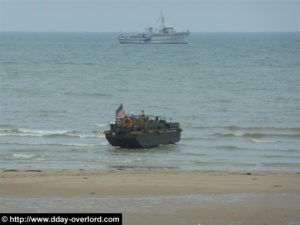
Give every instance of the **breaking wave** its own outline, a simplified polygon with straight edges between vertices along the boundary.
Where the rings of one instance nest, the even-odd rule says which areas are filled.
[[[12,157],[19,158],[31,158],[40,157],[38,155],[32,154],[17,153],[16,153],[12,155],[14,156]]]
[[[31,129],[15,128],[7,128],[5,129],[0,129],[0,136],[9,136],[30,137],[47,137],[51,138],[62,137],[85,138],[104,138],[104,135],[100,132],[99,131],[95,131],[87,133],[74,130],[35,130]]]
[[[254,138],[272,137],[283,138],[300,138],[300,134],[291,134],[273,133],[226,133],[218,132],[220,133],[215,133],[216,136],[227,137],[237,137]]]
[[[214,135],[224,137],[245,137],[260,138],[264,136],[264,134],[258,133],[217,133]]]
[[[63,143],[49,142],[37,143],[17,142],[0,142],[1,145],[14,145],[31,146],[68,146],[85,147],[90,147],[99,146],[103,146],[108,144],[108,142],[94,143]]]
[[[101,127],[101,128],[105,127],[109,127],[110,124],[104,123],[100,124],[96,124],[97,127]]]
[[[258,139],[252,139],[252,142],[259,143],[275,143],[280,141],[277,140],[272,140]]]
[[[259,126],[251,127],[245,127],[232,125],[228,126],[196,126],[187,124],[187,127],[185,128],[200,129],[204,129],[202,130],[211,129],[223,130],[236,131],[240,130],[247,131],[280,131],[291,132],[295,132],[299,133],[300,132],[300,128],[298,127],[257,127]]]

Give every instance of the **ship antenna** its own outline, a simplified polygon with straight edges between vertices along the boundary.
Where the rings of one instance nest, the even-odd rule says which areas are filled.
[[[162,29],[165,25],[165,20],[163,16],[163,13],[161,11],[161,23]]]

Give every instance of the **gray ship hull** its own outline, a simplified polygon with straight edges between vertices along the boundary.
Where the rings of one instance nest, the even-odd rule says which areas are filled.
[[[120,135],[106,134],[106,138],[111,145],[114,146],[118,146],[122,148],[148,148],[155,147],[159,145],[169,144],[173,144],[179,141],[180,139],[181,132],[177,130],[172,130],[174,131],[162,131],[162,133],[145,133],[147,132],[137,135],[133,135],[129,133],[123,134],[125,135]]]
[[[148,38],[131,38],[130,36],[128,37],[121,37],[119,38],[119,42],[122,44],[186,44],[188,43],[188,39],[189,33],[185,32],[184,33],[168,34],[167,35],[159,34],[152,35]]]
[[[175,33],[177,34],[167,35],[152,35],[149,42],[151,44],[187,44],[188,42],[187,38],[188,40],[189,33]]]

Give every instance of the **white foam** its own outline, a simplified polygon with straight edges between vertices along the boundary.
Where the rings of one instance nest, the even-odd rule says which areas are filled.
[[[102,135],[88,135],[80,134],[82,135],[77,135],[81,138],[103,138],[106,136]]]
[[[75,131],[77,130],[40,130],[17,128],[19,129],[0,129],[0,136],[7,136],[26,137],[52,137],[61,136],[85,138],[104,138],[104,134],[91,134]]]
[[[65,135],[65,134],[69,135],[73,135],[77,132],[73,130],[36,130],[30,129],[18,128],[16,129],[0,129],[0,136],[35,136],[40,137],[38,136],[56,135]]]
[[[274,143],[279,142],[275,140],[271,140],[259,139],[261,140],[257,139],[252,139],[253,142],[258,143]]]
[[[20,133],[33,134],[37,135],[38,136],[52,135],[56,134],[60,135],[65,134],[71,134],[76,132],[73,130],[37,130],[25,129],[19,128],[21,129],[18,129]]]
[[[47,145],[58,146],[71,146],[84,147],[88,147],[101,146],[108,145],[108,142],[96,143],[69,143],[45,142],[40,143],[36,142],[35,143],[21,142],[0,142],[0,144],[9,145],[19,145],[36,146],[43,146]]]
[[[37,155],[31,154],[16,153],[12,155],[14,156],[12,157],[19,158],[30,158],[37,157]]]
[[[103,124],[96,124],[97,127],[108,127],[110,125],[106,123],[101,123]]]
[[[233,133],[233,136],[239,137],[243,137],[245,135],[242,133]]]

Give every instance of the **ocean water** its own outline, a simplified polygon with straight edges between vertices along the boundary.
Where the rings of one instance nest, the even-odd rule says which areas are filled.
[[[215,170],[271,170],[300,171],[300,33],[192,33],[188,45],[122,45],[118,43],[117,35],[112,33],[0,33],[0,169],[21,168],[97,168],[104,169],[119,168],[148,169]],[[127,113],[138,112],[143,108],[146,114],[167,116],[180,123],[183,130],[181,141],[174,145],[161,146],[151,149],[121,149],[110,146],[103,135],[103,131],[109,129],[109,123],[114,121],[114,114],[121,101]]]

